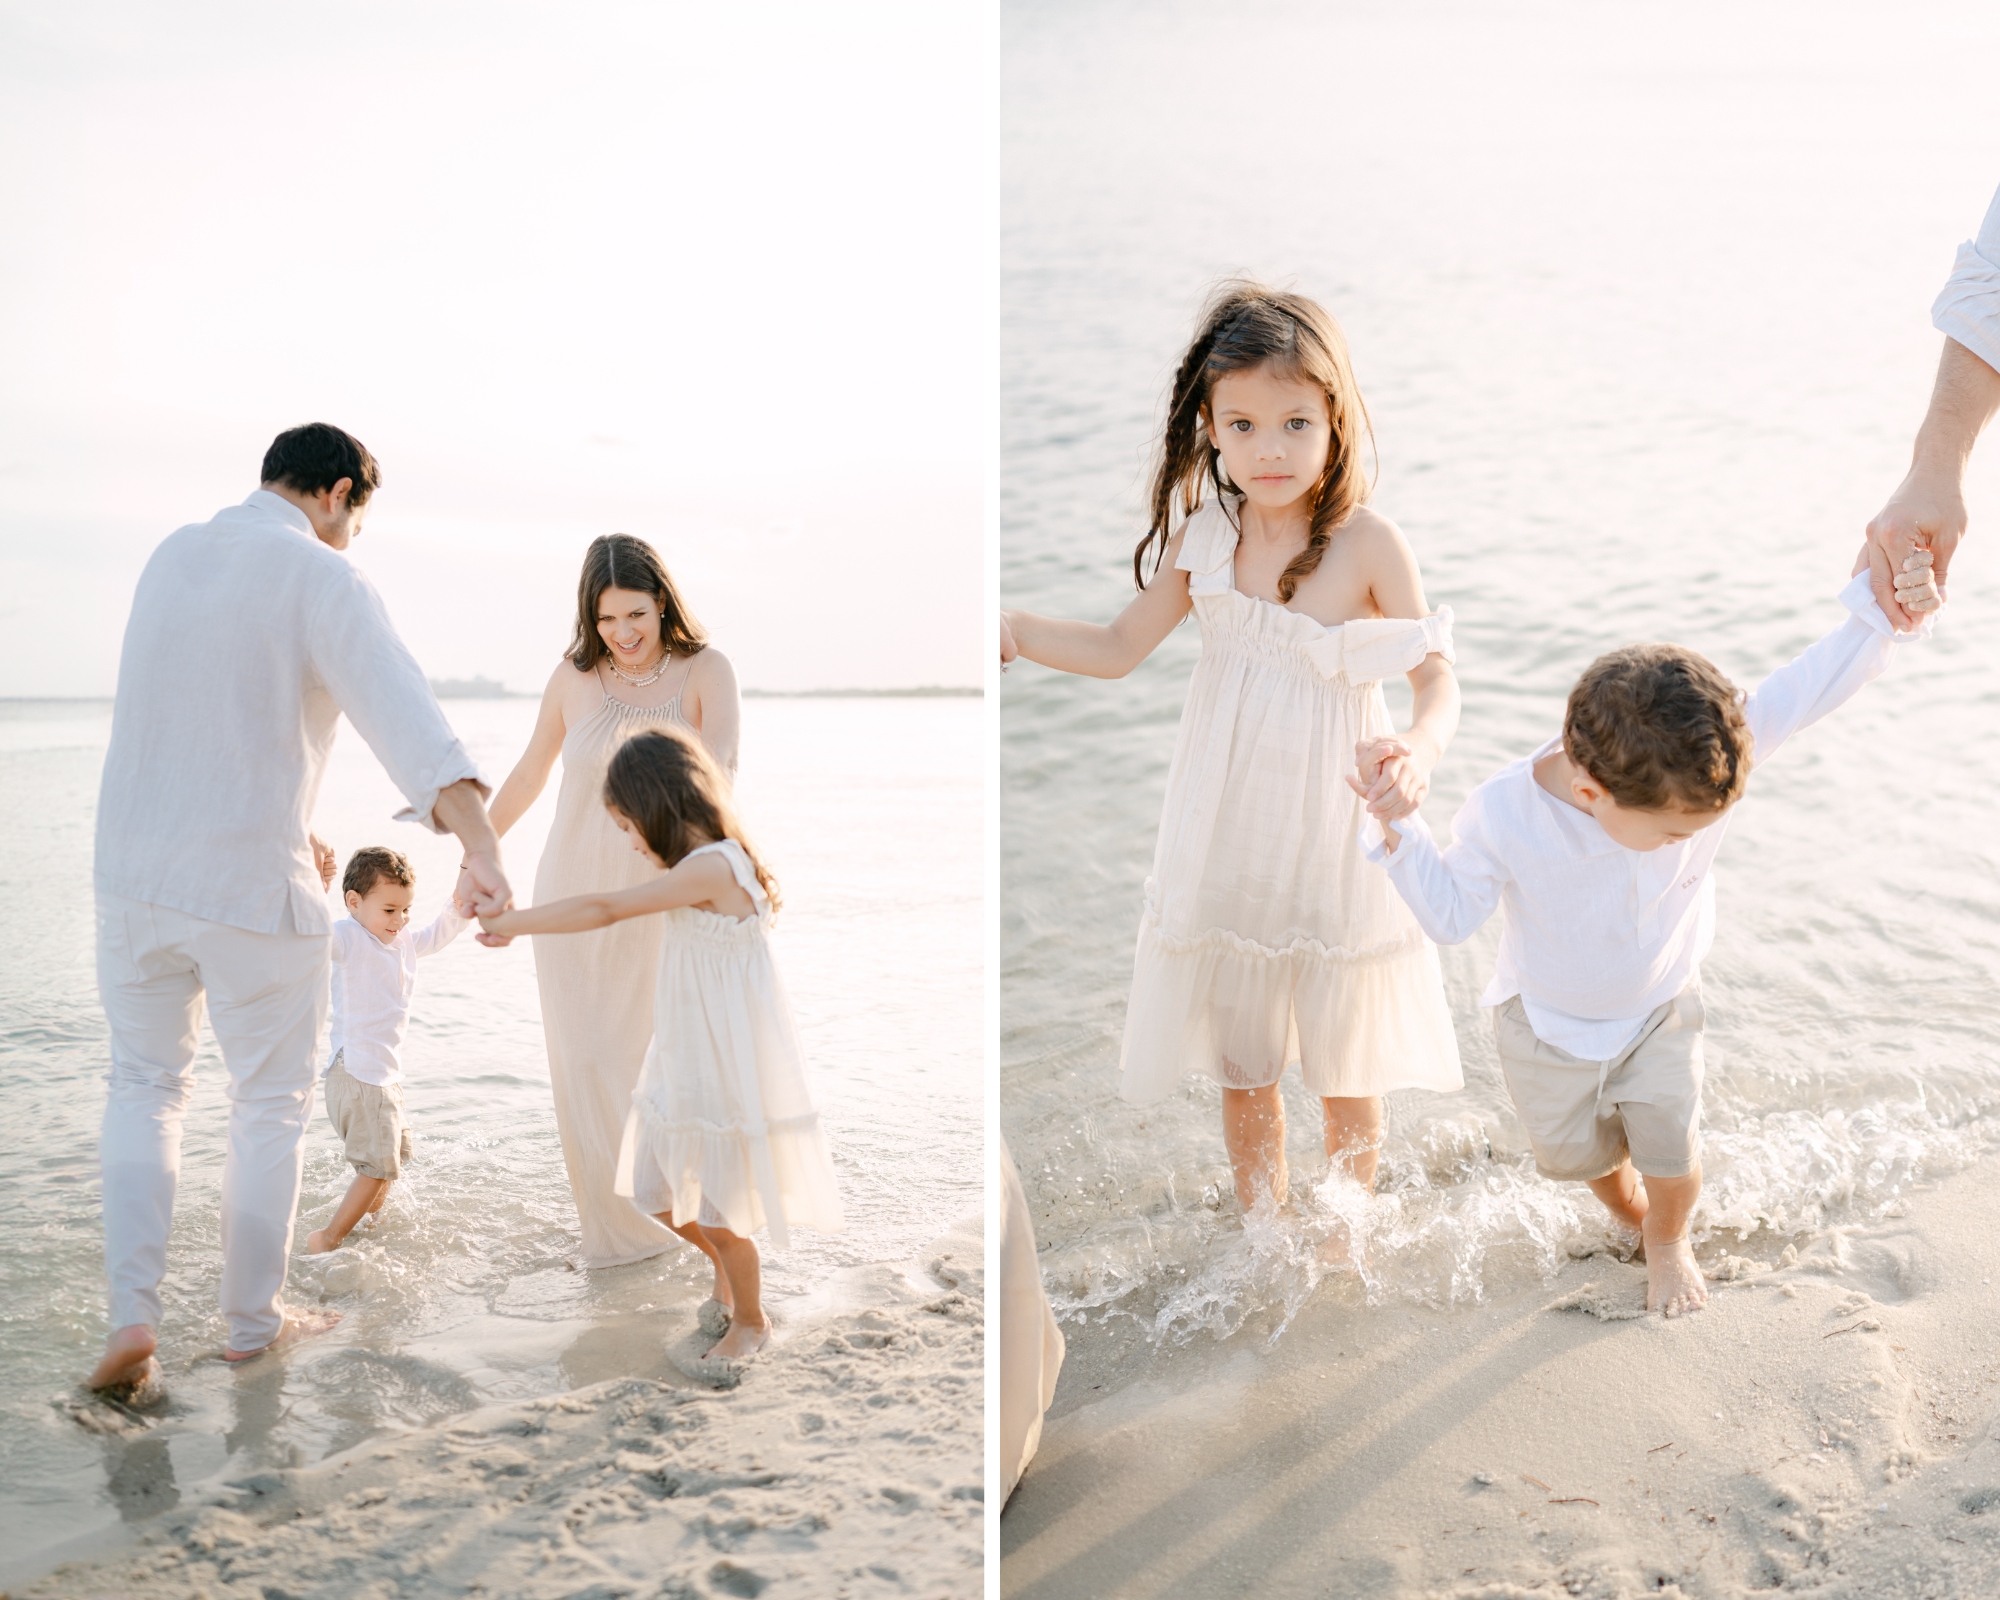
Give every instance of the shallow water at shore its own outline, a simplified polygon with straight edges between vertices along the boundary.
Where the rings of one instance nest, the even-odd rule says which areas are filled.
[[[1465,718],[1425,810],[1442,837],[1467,789],[1553,732],[1574,675],[1600,651],[1640,638],[1675,638],[1751,684],[1830,628],[1863,525],[1900,476],[1937,356],[1927,306],[2000,177],[1973,62],[1993,23],[1963,4],[1883,12],[1677,8],[1671,17],[1552,5],[1336,9],[1286,19],[1283,39],[1196,7],[1014,7],[1007,41],[1003,271],[1003,604],[1103,620],[1125,602],[1156,411],[1206,284],[1245,268],[1323,298],[1346,325],[1383,458],[1375,504],[1412,539],[1433,605],[1454,607]],[[1534,1176],[1479,1007],[1498,929],[1443,954],[1467,1077],[1459,1095],[1393,1095],[1377,1204],[1337,1187],[1318,1193],[1318,1107],[1288,1080],[1295,1215],[1242,1226],[1230,1195],[1216,1089],[1201,1080],[1144,1109],[1117,1099],[1117,1053],[1140,896],[1197,636],[1188,624],[1124,682],[1075,680],[1024,663],[1006,678],[1003,712],[1003,1123],[1029,1194],[1052,1298],[1071,1322],[1131,1318],[1149,1339],[1181,1342],[1284,1327],[1314,1292],[1461,1306],[1548,1276],[1572,1254],[1615,1244],[1588,1193]],[[1719,865],[1720,937],[1702,975],[1710,1018],[1702,1249],[1771,1255],[1833,1223],[1871,1215],[2000,1141],[2000,874],[1990,825],[2000,629],[2000,450],[1990,438],[1968,485],[1975,521],[1939,637],[1781,754],[1735,819]],[[1922,82],[1930,115],[1903,117],[1871,95]],[[1359,1230],[1361,1270],[1329,1268]]]
[[[203,1479],[314,1461],[382,1431],[420,1425],[488,1401],[546,1394],[634,1372],[635,1351],[664,1351],[708,1289],[687,1251],[600,1273],[574,1270],[575,1218],[556,1140],[529,942],[497,953],[462,939],[423,965],[409,1034],[406,1095],[417,1155],[382,1217],[331,1257],[294,1256],[287,1299],[340,1310],[341,1327],[281,1360],[228,1371],[219,1360],[217,1205],[226,1113],[220,1064],[205,1034],[170,1253],[161,1355],[173,1404],[169,1421],[134,1443],[85,1432],[63,1408],[105,1334],[95,1151],[105,1062],[91,951],[91,822],[109,704],[0,701],[0,872],[14,948],[0,984],[4,1104],[32,1132],[0,1154],[0,1191],[13,1227],[0,1276],[0,1579],[101,1545],[117,1526],[167,1508]],[[826,1240],[806,1232],[765,1262],[769,1293],[816,1315],[840,1302],[842,1273],[909,1256],[980,1203],[981,827],[978,701],[758,700],[745,704],[745,820],[782,877],[787,902],[774,939],[800,1021],[847,1205],[848,1232]],[[413,857],[419,918],[432,914],[449,890],[456,844],[387,820],[401,803],[352,730],[343,727],[315,822],[343,854],[363,843],[390,843]],[[501,776],[527,739],[535,701],[449,701],[446,710],[489,778]],[[325,1218],[350,1176],[318,1105],[308,1139],[299,1236]],[[555,783],[504,844],[513,880],[529,886],[556,790]],[[640,1375],[672,1377],[663,1355]]]

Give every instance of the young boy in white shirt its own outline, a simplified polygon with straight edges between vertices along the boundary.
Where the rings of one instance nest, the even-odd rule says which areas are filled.
[[[1419,815],[1384,825],[1384,839],[1369,846],[1428,935],[1439,944],[1459,944],[1500,908],[1506,919],[1495,972],[1481,1002],[1492,1010],[1502,1071],[1544,1177],[1585,1182],[1619,1221],[1643,1234],[1648,1266],[1647,1308],[1671,1317],[1705,1306],[1708,1294],[1688,1241],[1688,1223],[1699,1192],[1703,1012],[1697,971],[1714,938],[1713,862],[1754,764],[1769,760],[1786,738],[1837,708],[1885,668],[1898,640],[1929,635],[1929,617],[1915,633],[1898,635],[1872,597],[1865,570],[1839,596],[1851,615],[1812,647],[1743,696],[1699,654],[1670,644],[1626,647],[1594,662],[1571,692],[1562,734],[1473,789],[1454,821],[1454,843],[1441,853]],[[1929,551],[1917,551],[1897,583],[1913,614],[1938,607]],[[1358,751],[1360,793],[1395,741],[1368,741]]]
[[[364,1216],[379,1212],[410,1153],[409,1132],[403,1116],[399,1053],[414,991],[416,962],[448,945],[469,923],[451,902],[426,928],[412,934],[408,929],[415,877],[405,856],[383,847],[366,847],[351,856],[342,881],[349,916],[332,930],[332,995],[331,1058],[324,1075],[326,1110],[357,1174],[328,1225],[307,1235],[307,1253],[333,1251]]]

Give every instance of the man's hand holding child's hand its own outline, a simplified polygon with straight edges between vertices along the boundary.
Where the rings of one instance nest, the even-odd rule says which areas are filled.
[[[314,834],[309,832],[309,844],[316,868],[322,879],[323,889],[331,889],[337,865],[337,855],[332,846]]]
[[[1944,602],[1944,593],[1938,584],[1933,550],[1919,546],[1910,553],[1893,573],[1895,603],[1909,620],[1909,629],[1903,628],[1904,617],[1889,613],[1892,625],[1905,632],[1920,624],[1924,615],[1938,611]],[[1864,545],[1854,570],[1857,574],[1870,568],[1871,558],[1878,564],[1886,564],[1887,559],[1875,545]]]

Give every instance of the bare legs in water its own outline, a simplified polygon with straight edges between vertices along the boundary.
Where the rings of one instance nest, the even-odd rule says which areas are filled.
[[[755,1242],[725,1229],[693,1223],[675,1225],[670,1212],[658,1214],[657,1219],[709,1257],[715,1272],[714,1297],[730,1315],[730,1327],[708,1354],[728,1360],[742,1360],[756,1353],[769,1338],[770,1322],[761,1305],[761,1263]]]
[[[1703,1182],[1700,1167],[1685,1177],[1640,1176],[1628,1160],[1610,1175],[1589,1182],[1589,1187],[1620,1222],[1640,1232],[1645,1242],[1648,1277],[1647,1308],[1670,1318],[1703,1308],[1709,1294],[1688,1240],[1688,1223]]]
[[[1222,1089],[1225,1144],[1231,1161],[1239,1203],[1246,1214],[1266,1195],[1281,1207],[1288,1197],[1288,1172],[1284,1149],[1285,1118],[1279,1086],[1273,1085],[1257,1089]],[[1366,1191],[1373,1191],[1381,1142],[1382,1104],[1379,1098],[1322,1098],[1324,1148],[1331,1164],[1355,1179]]]

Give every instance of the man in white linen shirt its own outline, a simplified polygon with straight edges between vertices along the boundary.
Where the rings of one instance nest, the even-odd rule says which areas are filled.
[[[111,1070],[100,1144],[111,1335],[90,1386],[121,1386],[150,1380],[185,1113],[204,1002],[228,1073],[229,1134],[222,1189],[222,1309],[229,1323],[228,1359],[248,1359],[292,1332],[331,1324],[286,1313],[281,1303],[313,1093],[316,1044],[327,1010],[331,916],[325,895],[327,853],[307,829],[339,715],[345,712],[410,803],[403,816],[460,838],[480,909],[501,910],[511,898],[477,772],[367,579],[340,554],[358,533],[380,470],[357,439],[325,423],[281,433],[265,457],[260,489],[206,523],[180,528],[157,547],[139,579],[126,632],[97,815],[95,868],[99,987],[110,1030]]]
[[[1931,309],[1934,326],[1946,336],[1929,408],[1915,440],[1911,466],[1905,478],[1868,527],[1866,557],[1878,603],[1900,627],[1914,626],[1915,614],[1890,587],[1912,549],[1922,546],[1934,552],[1937,587],[1944,591],[1953,554],[1969,523],[1963,497],[1963,476],[1980,432],[2000,408],[2000,190],[1996,190],[1977,237],[1960,245],[1954,269]]]
[[[1885,668],[1898,638],[1860,575],[1840,595],[1850,614],[1839,626],[1744,697],[1703,657],[1671,644],[1628,647],[1594,662],[1571,693],[1562,734],[1475,788],[1453,821],[1454,843],[1441,853],[1420,816],[1389,824],[1365,852],[1381,863],[1427,935],[1442,945],[1463,942],[1499,908],[1506,917],[1494,976],[1481,1000],[1492,1011],[1503,1072],[1543,1176],[1586,1183],[1621,1222],[1640,1231],[1646,1243],[1649,1307],[1670,1317],[1701,1308],[1708,1296],[1686,1235],[1700,1186],[1701,1009],[1698,973],[1715,931],[1711,868],[1753,765],[1770,760],[1788,737],[1836,709]],[[1348,780],[1365,796],[1371,745],[1361,747],[1362,777]],[[1905,586],[1921,610],[1934,592]],[[1918,551],[1911,570],[1928,572],[1929,554]]]

